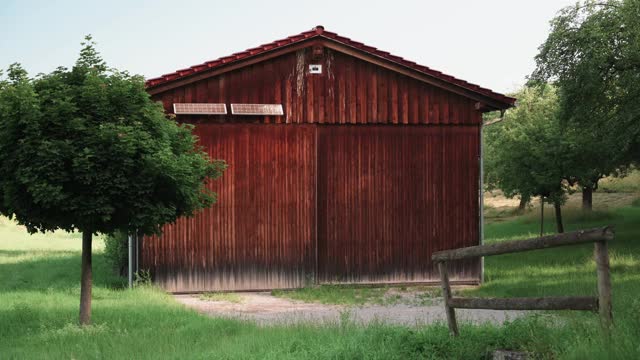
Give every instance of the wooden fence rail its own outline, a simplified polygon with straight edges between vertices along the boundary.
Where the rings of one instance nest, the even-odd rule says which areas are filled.
[[[437,263],[439,268],[443,293],[445,310],[450,331],[455,336],[459,334],[454,308],[509,310],[580,310],[599,311],[602,326],[608,331],[612,323],[611,282],[607,242],[614,239],[614,229],[610,227],[606,227],[516,241],[503,242],[435,252],[432,256],[432,260]],[[598,297],[550,297],[528,298],[467,298],[453,297],[451,291],[446,263],[452,260],[503,254],[579,244],[591,242],[595,244],[594,253],[597,271],[597,289]]]

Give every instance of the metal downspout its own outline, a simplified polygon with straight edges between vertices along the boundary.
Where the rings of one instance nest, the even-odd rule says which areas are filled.
[[[133,288],[133,241],[132,236],[130,233],[128,236],[128,280],[129,288]]]
[[[479,192],[478,196],[479,206],[479,241],[480,245],[484,245],[484,193],[483,189],[484,183],[483,179],[484,175],[484,146],[483,135],[484,123],[485,122],[481,121],[480,128],[480,137],[479,142],[480,146],[479,167]],[[480,284],[484,283],[484,257],[481,257],[480,262]]]

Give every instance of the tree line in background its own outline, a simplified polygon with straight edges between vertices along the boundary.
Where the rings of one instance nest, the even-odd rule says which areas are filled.
[[[545,201],[554,205],[558,232],[563,232],[561,209],[569,191],[582,190],[583,209],[592,210],[592,192],[597,189],[599,180],[609,175],[624,176],[633,165],[640,163],[640,0],[614,0],[603,2],[587,1],[562,9],[551,23],[551,31],[536,57],[536,68],[525,87],[513,95],[518,99],[517,107],[507,111],[503,120],[485,128],[485,146],[486,183],[489,188],[500,188],[508,197],[521,196],[521,208],[533,197],[540,196]],[[488,118],[496,118],[497,114],[489,114]]]

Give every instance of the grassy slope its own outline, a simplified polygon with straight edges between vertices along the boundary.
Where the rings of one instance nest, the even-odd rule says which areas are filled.
[[[636,339],[640,338],[640,301],[636,299],[640,291],[640,207],[617,209],[607,218],[583,219],[576,215],[569,219],[569,228],[585,228],[611,222],[617,226],[617,239],[611,248],[613,271],[615,320],[617,325],[611,348],[601,343],[594,314],[562,312],[560,321],[551,321],[548,315],[534,316],[516,321],[502,328],[490,326],[463,326],[461,338],[451,339],[443,325],[414,329],[393,326],[375,325],[364,328],[353,325],[347,320],[333,326],[321,327],[310,325],[263,328],[244,322],[203,317],[175,303],[168,295],[152,288],[122,289],[122,282],[110,275],[98,245],[94,262],[94,325],[83,330],[76,326],[79,294],[80,242],[77,235],[61,234],[29,237],[5,220],[0,219],[0,358],[202,358],[275,359],[324,358],[347,359],[368,358],[391,359],[430,358],[484,358],[495,348],[529,349],[545,357],[574,358],[640,358],[640,350]],[[589,245],[488,258],[486,262],[487,283],[472,294],[487,296],[513,296],[591,294],[595,291],[594,266]],[[489,241],[536,233],[538,224],[527,216],[515,220],[488,225],[486,229]]]
[[[616,239],[609,246],[613,287],[614,317],[617,327],[614,334],[615,346],[609,349],[600,342],[597,319],[593,314],[582,312],[564,312],[561,317],[566,320],[568,336],[553,342],[571,358],[606,358],[609,351],[612,358],[640,358],[640,346],[637,340],[640,336],[640,250],[640,207],[628,207],[614,210],[607,213],[597,213],[587,216],[578,212],[568,212],[568,231],[612,224],[616,226]],[[485,258],[485,274],[486,284],[477,290],[470,291],[473,295],[502,297],[513,296],[596,295],[595,264],[593,258],[593,245],[587,244],[579,246],[536,251],[523,254],[512,254]],[[486,234],[489,241],[498,241],[520,236],[524,233],[534,236],[539,230],[539,223],[531,216],[525,216],[509,222],[490,224],[486,227]]]

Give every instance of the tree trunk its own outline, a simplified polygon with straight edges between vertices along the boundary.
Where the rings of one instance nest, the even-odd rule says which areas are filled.
[[[542,195],[540,198],[540,205],[541,209],[540,218],[540,237],[542,237],[544,233],[544,198]]]
[[[89,325],[91,321],[91,299],[92,277],[92,231],[84,231],[82,235],[82,254],[81,277],[80,311],[80,325]]]
[[[582,187],[582,209],[586,211],[591,211],[592,209],[592,204],[593,188],[590,186],[584,186],[586,187]]]
[[[554,201],[555,215],[557,228],[557,232],[559,233],[563,233],[564,231],[561,210],[561,203],[558,201]]]
[[[527,197],[523,197],[521,196],[519,204],[517,210],[518,213],[520,213],[524,212],[525,209],[528,202],[529,202],[529,198]]]

